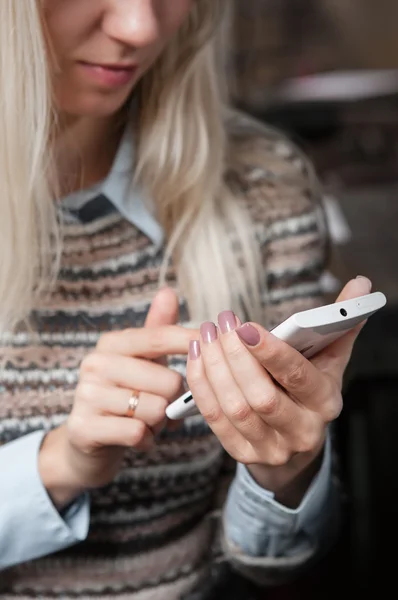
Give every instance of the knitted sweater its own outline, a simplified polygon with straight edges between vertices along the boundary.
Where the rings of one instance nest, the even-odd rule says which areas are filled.
[[[162,434],[155,448],[149,452],[127,451],[120,473],[111,484],[91,494],[91,517],[88,538],[81,544],[55,554],[10,569],[0,574],[0,593],[4,600],[15,598],[130,598],[134,600],[174,600],[194,589],[199,589],[213,562],[222,555],[251,575],[250,561],[223,536],[218,517],[210,518],[232,475],[224,451],[200,416],[186,420],[178,431]],[[81,360],[93,348],[102,332],[142,325],[157,286],[164,248],[158,248],[140,231],[118,213],[98,217],[88,223],[65,222],[62,267],[55,289],[33,314],[35,329],[9,334],[0,348],[0,444],[6,443],[35,430],[52,428],[64,421],[71,408]],[[230,165],[226,178],[247,204],[257,229],[267,281],[267,290],[264,296],[266,323],[271,327],[296,311],[322,304],[320,280],[325,260],[325,238],[316,184],[307,163],[293,146],[277,132],[240,118],[231,120],[229,127],[236,160]],[[281,579],[289,570],[288,562],[282,558],[256,560],[255,570],[266,577],[277,572]],[[170,366],[184,372],[184,360],[174,356]],[[168,282],[178,290],[174,272],[170,269]]]

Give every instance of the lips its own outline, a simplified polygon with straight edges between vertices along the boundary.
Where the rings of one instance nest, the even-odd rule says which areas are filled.
[[[129,64],[96,64],[83,61],[79,61],[78,65],[86,76],[98,84],[107,87],[116,87],[125,85],[131,82],[137,71],[137,66]]]

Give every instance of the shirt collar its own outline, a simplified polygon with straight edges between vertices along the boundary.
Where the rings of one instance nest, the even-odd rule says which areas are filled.
[[[95,185],[64,197],[61,203],[62,207],[74,211],[79,210],[90,201],[101,195],[106,197],[120,213],[124,217],[149,237],[156,246],[160,247],[164,240],[164,231],[153,215],[153,205],[141,187],[133,183],[132,175],[134,162],[134,152],[133,135],[130,127],[127,127],[123,135],[109,174],[104,180]]]

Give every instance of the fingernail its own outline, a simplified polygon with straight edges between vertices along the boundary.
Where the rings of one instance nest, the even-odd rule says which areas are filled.
[[[201,325],[200,330],[201,336],[203,340],[205,343],[209,343],[214,342],[217,338],[217,330],[215,324],[211,322],[206,322]]]
[[[237,323],[235,314],[230,310],[221,312],[218,316],[218,324],[220,329],[223,334],[232,331],[236,328]]]
[[[367,282],[369,291],[371,291],[372,287],[372,283],[370,279],[367,277],[360,275],[359,275],[355,278],[365,280]]]
[[[236,329],[236,332],[240,338],[243,342],[250,346],[256,346],[260,341],[260,335],[256,328],[251,325],[251,324],[247,323]]]
[[[191,360],[195,360],[199,358],[200,356],[200,344],[198,340],[191,340],[189,346],[189,357]]]

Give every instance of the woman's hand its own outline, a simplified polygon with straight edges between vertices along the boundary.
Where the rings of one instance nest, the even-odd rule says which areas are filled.
[[[228,453],[239,462],[246,464],[260,485],[275,492],[276,498],[287,505],[298,505],[319,466],[328,423],[337,418],[342,408],[342,378],[360,327],[350,332],[310,360],[256,324],[239,325],[233,313],[227,311],[219,315],[218,330],[213,323],[204,323],[201,328],[201,340],[191,341],[187,371],[188,382],[198,408]],[[349,282],[339,296],[338,301],[366,294],[371,291],[371,283],[365,278],[358,278]]]
[[[166,289],[158,293],[148,314],[145,327],[104,334],[100,339],[94,351],[82,361],[73,408],[67,422],[46,436],[39,455],[39,468],[44,484],[59,509],[85,490],[102,486],[111,482],[120,467],[125,447],[146,450],[154,444],[154,434],[165,424],[165,411],[167,404],[178,396],[182,389],[182,377],[166,367],[162,357],[171,354],[187,354],[190,340],[199,333],[172,324],[178,321],[178,299],[172,290]],[[128,406],[133,390],[139,390],[139,401],[133,417],[127,417]]]

